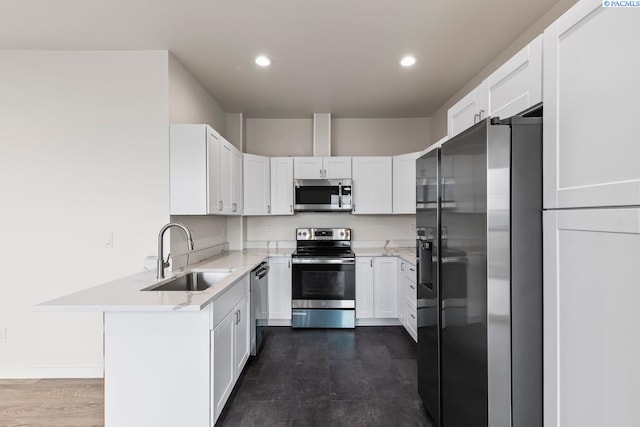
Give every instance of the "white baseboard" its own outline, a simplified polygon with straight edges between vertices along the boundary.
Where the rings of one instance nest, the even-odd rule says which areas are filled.
[[[365,319],[356,319],[356,326],[403,326],[399,319],[393,318],[386,319],[374,318],[367,318]]]
[[[0,367],[0,379],[20,379],[61,378],[104,378],[104,370],[102,366],[96,367],[80,367],[58,366],[51,366],[49,367],[22,367],[4,368]]]

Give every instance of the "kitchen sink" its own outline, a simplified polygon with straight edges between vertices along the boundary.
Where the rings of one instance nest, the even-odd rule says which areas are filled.
[[[219,269],[215,270],[199,271],[188,273],[184,275],[172,278],[159,284],[155,284],[141,291],[201,291],[206,289],[225,278],[232,273],[232,269]]]

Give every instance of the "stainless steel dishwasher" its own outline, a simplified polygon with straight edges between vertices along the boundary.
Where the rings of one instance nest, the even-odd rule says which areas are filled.
[[[268,301],[268,276],[269,266],[267,262],[263,262],[250,273],[251,301],[251,355],[256,356],[259,352],[263,343],[269,316]]]

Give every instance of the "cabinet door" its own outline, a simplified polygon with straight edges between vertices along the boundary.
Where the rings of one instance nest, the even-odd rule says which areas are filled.
[[[397,288],[398,274],[397,257],[374,257],[374,318],[398,318]]]
[[[235,381],[234,345],[234,325],[236,317],[233,309],[218,325],[211,333],[211,353],[213,369],[212,368],[213,402],[213,407],[215,411],[215,419],[219,416],[233,388]]]
[[[271,215],[293,215],[293,158],[289,157],[275,157],[271,159]]]
[[[353,186],[352,190],[353,208],[352,214],[392,214],[392,157],[352,157],[353,171]]]
[[[249,357],[250,353],[250,294],[246,294],[240,303],[231,311],[234,313],[234,360],[235,378],[238,378]]]
[[[238,215],[243,215],[243,154],[234,147],[232,154],[233,158],[232,171],[232,206],[233,214]]]
[[[398,317],[401,323],[405,324],[405,317],[406,311],[405,307],[406,293],[406,277],[404,273],[407,268],[406,266],[406,262],[401,259],[398,259],[397,264],[398,268],[397,287],[397,295],[398,313]]]
[[[486,112],[487,110],[485,103],[487,98],[487,82],[486,80],[478,86],[478,87],[468,94],[448,110],[447,114],[448,134],[449,139],[467,129],[487,116]]]
[[[244,200],[243,213],[245,216],[258,215],[268,215],[271,209],[270,204],[271,197],[270,196],[271,188],[270,183],[271,179],[270,172],[270,159],[267,157],[249,154],[243,154],[243,174]]]
[[[548,211],[543,213],[544,269],[543,305],[544,309],[544,425],[549,427],[592,426],[621,426],[629,427],[638,425],[638,401],[640,394],[640,342],[638,338],[640,288],[638,280],[640,276],[640,209],[591,209],[579,210]]]
[[[640,37],[640,28],[637,10],[626,8],[602,7],[602,2],[597,0],[584,0],[579,2],[544,31],[544,72],[543,76],[544,116],[543,200],[545,208],[558,208],[636,205],[640,204],[640,145],[638,141],[638,118],[640,114],[640,86],[637,82],[640,74],[640,58],[637,41]]]
[[[393,157],[393,214],[416,214],[416,160],[422,153],[417,152]]]
[[[211,128],[207,126],[207,185],[207,214],[221,214],[223,209],[222,202],[220,197],[222,177],[220,168],[221,162],[221,136]]]
[[[374,280],[373,273],[374,269],[373,264],[373,257],[356,257],[356,318],[374,318]]]
[[[219,167],[219,135],[214,129],[205,125],[171,125],[170,130],[170,202],[171,215],[201,215],[218,213]]]
[[[268,290],[269,314],[269,319],[286,320],[291,320],[291,301],[292,297],[291,280],[291,257],[269,257]]]
[[[233,146],[223,138],[220,145],[220,199],[222,207],[221,213],[224,215],[229,215],[233,214],[232,198],[233,188]]]
[[[294,179],[323,179],[323,166],[322,157],[293,157],[294,171]]]
[[[488,89],[487,109],[490,117],[508,118],[542,101],[542,35],[540,35],[488,77],[487,81]]]
[[[351,157],[323,157],[323,177],[326,179],[352,179],[352,161]]]

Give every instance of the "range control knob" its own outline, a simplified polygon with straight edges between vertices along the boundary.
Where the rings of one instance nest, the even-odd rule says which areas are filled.
[[[344,236],[345,234],[344,230],[343,232],[342,230],[340,233],[341,236]]]
[[[305,236],[307,236],[307,232],[303,232],[303,236],[307,237]]]

